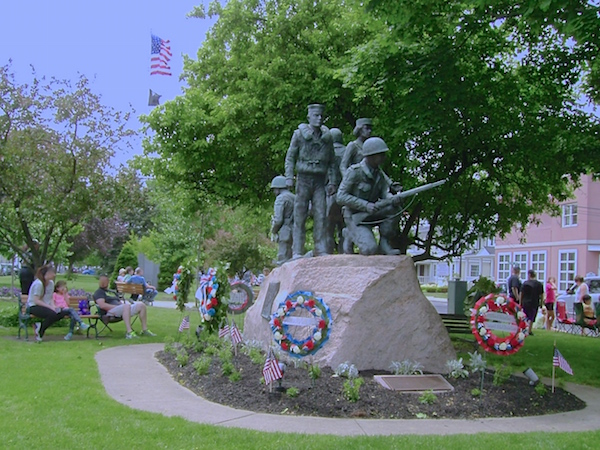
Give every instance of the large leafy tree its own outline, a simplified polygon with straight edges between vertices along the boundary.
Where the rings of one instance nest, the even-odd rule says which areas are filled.
[[[405,202],[399,246],[406,252],[413,243],[420,249],[415,260],[458,255],[480,235],[491,236],[508,232],[514,226],[534,220],[536,214],[552,209],[555,201],[568,197],[582,172],[600,169],[598,142],[598,120],[586,111],[581,99],[594,94],[596,33],[581,29],[598,10],[591,3],[550,1],[508,2],[420,0],[363,2],[338,0],[302,1],[233,0],[222,7],[215,3],[209,12],[220,16],[198,53],[198,61],[187,60],[184,74],[190,86],[185,94],[144,118],[155,134],[144,143],[148,156],[154,151],[163,158],[146,159],[146,170],[191,192],[206,192],[230,201],[254,201],[263,197],[268,180],[281,170],[292,130],[304,119],[305,104],[317,101],[325,103],[330,114],[328,124],[349,131],[356,116],[373,116],[376,133],[391,146],[386,171],[406,188],[444,178],[450,180],[444,187]],[[583,10],[574,17],[568,9],[573,3]]]
[[[91,91],[88,81],[83,75],[73,83],[54,79],[47,81],[33,73],[33,81],[29,84],[19,84],[10,70],[10,66],[2,66],[0,70],[0,153],[2,160],[0,167],[0,245],[5,252],[17,253],[27,262],[36,266],[54,259],[64,247],[67,239],[81,232],[81,226],[92,218],[100,220],[112,216],[121,205],[118,187],[114,176],[110,174],[110,159],[117,144],[124,145],[131,131],[126,128],[127,116],[103,105],[99,97]],[[30,252],[24,251],[24,245],[29,246]],[[40,245],[33,245],[36,239]]]
[[[598,153],[598,120],[583,109],[581,84],[586,75],[586,52],[581,53],[551,21],[539,19],[533,33],[527,17],[518,13],[528,6],[507,2],[499,9],[490,2],[451,2],[432,0],[387,2],[373,0],[370,11],[384,27],[374,28],[370,41],[353,53],[353,62],[340,70],[340,75],[359,98],[370,98],[377,105],[377,127],[394,150],[390,152],[391,174],[407,188],[425,181],[449,178],[444,188],[416,198],[403,218],[401,246],[405,251],[413,242],[422,252],[416,259],[432,258],[440,248],[443,256],[456,256],[479,235],[492,236],[508,232],[513,226],[528,223],[540,212],[552,209],[553,200],[565,200],[581,173],[590,169],[589,154]],[[414,233],[425,226],[426,233]]]
[[[327,104],[328,126],[338,126],[350,131],[353,122],[359,114],[370,114],[367,100],[355,104],[352,94],[335,75],[335,70],[351,48],[364,40],[369,19],[364,11],[346,5],[342,1],[322,0],[317,2],[310,0],[230,0],[222,8],[217,1],[210,6],[209,15],[218,15],[218,20],[207,36],[197,55],[197,60],[186,59],[183,76],[189,84],[184,95],[155,109],[149,116],[141,118],[154,133],[145,143],[146,154],[160,156],[146,160],[146,170],[175,184],[196,192],[199,199],[207,193],[228,201],[256,202],[270,197],[266,187],[274,175],[282,173],[284,158],[293,130],[306,119],[308,104],[317,102]],[[194,13],[200,16],[204,14],[200,8]]]

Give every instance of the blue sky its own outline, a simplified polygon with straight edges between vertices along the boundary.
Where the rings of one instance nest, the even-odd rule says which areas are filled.
[[[21,84],[31,80],[30,64],[34,66],[38,75],[53,76],[62,79],[76,79],[79,72],[90,78],[92,89],[102,96],[103,103],[120,110],[126,110],[131,103],[137,115],[130,126],[136,130],[140,127],[137,116],[148,113],[152,108],[147,106],[149,89],[162,94],[161,103],[180,94],[183,84],[179,79],[183,64],[182,53],[194,58],[213,20],[189,18],[185,15],[200,3],[209,4],[206,0],[141,1],[137,0],[105,0],[98,2],[67,0],[7,0],[1,8],[2,25],[0,29],[0,65],[5,65],[12,58],[12,70]],[[170,64],[174,76],[150,76],[150,32],[170,41],[173,57]],[[141,153],[141,140],[136,142],[133,150],[121,149],[115,159],[116,164],[124,163],[134,155]]]

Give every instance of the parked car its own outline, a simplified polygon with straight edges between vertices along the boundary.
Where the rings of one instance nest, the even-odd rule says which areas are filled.
[[[86,269],[82,271],[82,274],[87,275],[95,275],[95,269]]]
[[[600,276],[592,276],[584,278],[584,282],[588,285],[589,293],[592,298],[592,304],[600,301]],[[557,301],[564,301],[566,304],[566,309],[568,313],[573,313],[574,309],[575,297],[575,291],[578,285],[574,285],[565,292],[557,297]]]

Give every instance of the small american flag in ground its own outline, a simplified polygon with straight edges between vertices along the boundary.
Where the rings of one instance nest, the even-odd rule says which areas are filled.
[[[230,333],[229,325],[227,323],[225,326],[219,329],[219,338],[223,338],[229,335]]]
[[[240,343],[244,341],[243,340],[241,333],[238,328],[234,320],[230,329],[231,335],[232,345],[236,345]]]
[[[179,332],[181,332],[186,329],[190,329],[190,325],[189,316],[185,316],[182,321],[179,327]]]
[[[168,64],[172,56],[170,45],[170,41],[166,41],[155,35],[151,35],[151,75],[163,75],[170,76],[172,75],[170,66]]]
[[[263,374],[266,386],[274,381],[282,378],[283,374],[276,359],[272,348],[269,348],[266,361],[263,370]]]
[[[569,364],[556,347],[554,349],[553,365],[557,367],[559,367],[568,374],[573,375],[573,372]]]

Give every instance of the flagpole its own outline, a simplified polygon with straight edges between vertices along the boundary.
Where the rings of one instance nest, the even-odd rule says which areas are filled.
[[[553,358],[552,369],[552,393],[555,393],[555,377],[556,367],[554,363],[554,356],[556,352],[556,339],[554,342]]]

